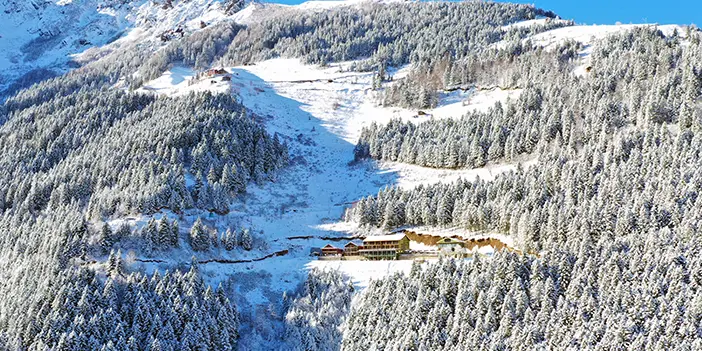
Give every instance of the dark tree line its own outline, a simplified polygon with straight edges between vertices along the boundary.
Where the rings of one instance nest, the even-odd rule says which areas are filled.
[[[0,141],[0,146],[14,151],[1,158],[0,211],[15,208],[34,213],[74,201],[87,205],[88,215],[93,219],[115,214],[150,213],[165,208],[178,212],[192,207],[223,213],[228,212],[229,201],[245,191],[247,181],[263,182],[288,163],[287,147],[276,136],[268,135],[234,98],[225,95],[215,96],[206,93],[178,98],[156,98],[144,95],[106,91],[78,93],[10,113],[8,122],[1,127],[3,137]],[[186,186],[188,176],[194,178],[194,185]]]
[[[296,297],[290,301],[285,301],[287,311],[285,317],[285,333],[286,349],[298,351],[323,350],[333,350],[338,348],[342,341],[342,333],[340,327],[348,314],[355,289],[348,279],[337,271],[316,269],[309,272],[307,280],[301,284],[301,288]]]
[[[642,28],[613,37],[598,45],[592,55],[591,72],[584,77],[574,77],[573,44],[567,44],[551,51],[535,48],[525,50],[519,55],[513,55],[510,51],[486,52],[483,58],[469,58],[448,73],[453,84],[487,87],[522,87],[523,91],[518,99],[506,104],[498,103],[487,112],[471,112],[460,118],[435,120],[419,123],[394,121],[384,126],[373,125],[364,129],[355,151],[357,159],[369,157],[376,159],[404,162],[437,168],[478,168],[490,161],[510,161],[523,154],[532,154],[540,148],[573,149],[582,144],[593,143],[603,128],[609,132],[623,131],[634,127],[640,130],[651,130],[666,124],[676,124],[683,130],[695,127],[698,114],[696,100],[699,94],[701,76],[697,61],[702,54],[698,33],[690,30],[691,45],[684,50],[679,36],[665,37],[656,30]]]
[[[552,250],[538,258],[502,252],[488,259],[478,258],[471,262],[444,260],[422,268],[417,264],[408,276],[400,273],[371,283],[352,309],[345,326],[342,350],[367,350],[372,349],[395,350],[499,350],[570,349],[693,350],[702,347],[702,263],[699,257],[700,244],[698,238],[684,243],[676,233],[668,231],[596,243],[591,237],[573,238],[567,246],[551,245]]]
[[[98,276],[91,270],[72,267],[43,291],[43,298],[32,300],[24,309],[11,309],[6,311],[7,319],[0,324],[0,348],[6,350],[102,350],[107,351],[148,350],[236,350],[238,335],[238,317],[236,308],[227,298],[221,288],[216,290],[206,286],[200,277],[196,265],[184,273],[177,271],[162,274],[157,273],[149,277],[142,274],[124,274],[115,255],[108,262],[107,277]]]

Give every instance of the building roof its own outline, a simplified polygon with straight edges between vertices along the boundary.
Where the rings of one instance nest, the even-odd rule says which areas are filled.
[[[337,248],[329,244],[328,244],[321,249],[337,249]]]
[[[358,246],[358,245],[352,242],[350,242],[346,244],[345,247],[354,246]]]
[[[363,242],[368,242],[389,241],[398,241],[406,237],[407,236],[403,233],[400,233],[396,234],[388,235],[372,236],[366,237]]]
[[[458,239],[447,237],[441,239],[436,243],[439,244],[462,244],[465,242],[463,241]]]

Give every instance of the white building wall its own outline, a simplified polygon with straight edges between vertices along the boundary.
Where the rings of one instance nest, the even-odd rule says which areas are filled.
[[[454,255],[461,255],[465,253],[467,251],[459,244],[442,244],[444,245],[439,245],[439,250],[440,254],[449,256]]]

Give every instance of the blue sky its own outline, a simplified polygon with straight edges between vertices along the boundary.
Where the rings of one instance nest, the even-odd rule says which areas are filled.
[[[579,23],[594,24],[613,24],[618,21],[624,23],[635,23],[686,24],[694,23],[701,27],[702,23],[702,0],[670,0],[666,1],[656,0],[588,0],[509,0],[512,2],[534,4],[538,7],[553,11],[566,19],[572,19]],[[303,2],[303,0],[263,0],[271,2],[290,4],[295,4]]]
[[[513,2],[532,4],[538,7],[553,11],[565,19],[572,19],[579,23],[596,24],[612,24],[618,21],[624,23],[641,23],[678,24],[702,24],[702,0],[670,0],[666,1],[654,0],[537,0],[527,1],[513,0]]]

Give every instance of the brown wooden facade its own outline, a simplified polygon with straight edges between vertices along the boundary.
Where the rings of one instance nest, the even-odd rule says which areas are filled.
[[[398,255],[409,250],[409,246],[410,240],[406,235],[402,234],[392,234],[394,235],[376,236],[367,237],[364,241],[363,248],[359,250],[360,254],[368,259],[372,260],[397,259]]]
[[[360,255],[359,250],[360,249],[364,247],[354,244],[356,243],[350,242],[344,246],[344,251],[343,255],[346,256],[356,256]]]
[[[328,244],[321,249],[323,257],[324,256],[331,256],[342,255],[344,251],[343,249],[335,247],[329,244]]]

